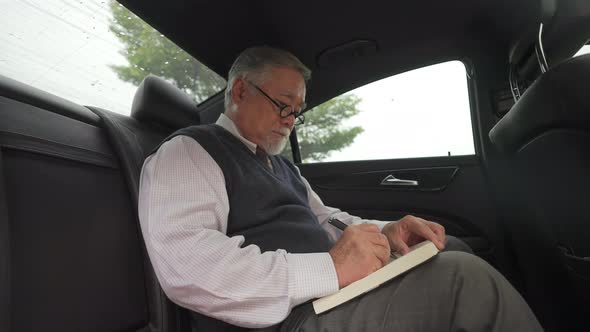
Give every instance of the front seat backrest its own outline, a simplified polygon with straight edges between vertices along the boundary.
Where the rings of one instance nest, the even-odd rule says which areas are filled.
[[[590,55],[584,55],[570,60],[554,67],[535,81],[510,111],[497,124],[490,132],[490,139],[497,148],[513,158],[522,172],[520,176],[521,182],[515,184],[525,188],[532,204],[548,223],[557,241],[572,248],[581,255],[590,256],[589,234],[579,230],[590,230],[587,205],[590,199]]]
[[[589,299],[590,285],[576,277],[564,252],[582,257],[590,256],[590,221],[588,205],[590,199],[590,54],[571,59],[552,68],[535,81],[506,115],[496,125],[490,132],[489,137],[496,148],[507,155],[511,173],[508,180],[513,201],[517,201],[519,215],[514,222],[523,224],[515,240],[526,253],[520,264],[528,265],[524,273],[525,283],[531,285],[528,290],[532,307],[546,307],[535,311],[541,320],[561,309],[564,316],[561,320],[575,324],[570,318],[579,319],[582,313],[573,313],[582,306],[589,307],[589,303],[575,303],[585,296]],[[582,288],[576,287],[579,282]]]

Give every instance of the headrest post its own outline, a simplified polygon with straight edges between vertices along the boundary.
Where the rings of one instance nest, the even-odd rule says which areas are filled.
[[[509,79],[510,89],[515,103],[520,99],[521,95],[520,89],[518,83],[518,76],[516,68],[514,65],[511,65],[509,71]]]
[[[548,63],[546,58],[542,41],[543,25],[543,23],[540,23],[538,37],[535,44],[535,51],[538,62],[540,66],[541,73],[543,73],[547,72],[548,68],[549,68]]]

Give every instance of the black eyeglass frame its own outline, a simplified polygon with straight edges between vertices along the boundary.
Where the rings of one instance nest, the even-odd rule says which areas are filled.
[[[293,115],[295,119],[295,125],[299,125],[303,124],[305,120],[305,116],[303,114],[303,108],[298,112],[295,111],[295,107],[291,105],[285,105],[277,101],[271,97],[258,86],[247,79],[246,82],[254,87],[274,105],[279,109],[279,116],[282,118],[286,118]],[[291,110],[285,114],[284,111]]]

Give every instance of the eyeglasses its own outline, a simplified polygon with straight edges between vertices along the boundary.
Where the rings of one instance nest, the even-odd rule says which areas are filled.
[[[297,111],[294,106],[284,104],[275,100],[266,93],[259,87],[255,84],[247,80],[246,81],[260,92],[264,96],[274,105],[279,109],[279,114],[281,118],[286,118],[293,115],[295,119],[295,125],[300,125],[304,123],[305,118],[302,112],[304,107],[299,108]]]

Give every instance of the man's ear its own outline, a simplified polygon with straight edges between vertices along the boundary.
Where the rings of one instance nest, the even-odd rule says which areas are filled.
[[[246,82],[243,78],[239,77],[234,80],[231,92],[231,97],[233,102],[237,105],[241,103],[247,96],[248,88],[246,84]]]

